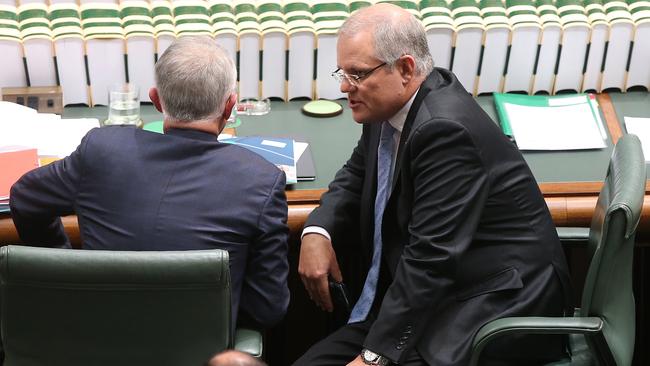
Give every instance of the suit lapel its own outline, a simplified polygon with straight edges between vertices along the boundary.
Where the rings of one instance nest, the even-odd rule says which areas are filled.
[[[363,202],[361,215],[362,221],[367,223],[367,225],[362,225],[362,242],[367,244],[365,251],[364,249],[365,260],[370,263],[372,255],[372,250],[374,231],[374,208],[377,186],[377,162],[378,156],[377,152],[379,143],[381,128],[381,123],[364,124],[364,133],[368,134],[366,157],[366,169],[364,185],[364,189],[371,193]]]
[[[440,76],[437,70],[434,69],[421,85],[419,90],[410,108],[402,130],[396,157],[394,170],[391,183],[391,189],[389,193],[389,198],[398,180],[399,174],[401,169],[403,150],[409,139],[411,130],[413,126],[423,101],[432,89],[435,89],[439,83]]]

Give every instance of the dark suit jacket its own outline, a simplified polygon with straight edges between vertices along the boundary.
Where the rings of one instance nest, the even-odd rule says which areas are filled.
[[[479,327],[493,319],[506,316],[541,315],[562,315],[571,300],[566,263],[550,214],[533,176],[518,149],[510,142],[449,71],[436,68],[421,86],[407,117],[400,141],[389,200],[384,213],[382,226],[383,238],[382,267],[388,278],[387,289],[376,297],[377,317],[363,345],[395,361],[402,360],[414,347],[430,365],[464,365],[468,363],[471,342]],[[360,229],[361,267],[369,268],[372,255],[377,154],[380,127],[379,123],[364,125],[362,136],[350,159],[337,174],[317,209],[310,216],[306,225],[322,226],[331,234],[334,243],[344,241],[349,232]],[[507,349],[503,354],[532,356],[525,339]],[[542,351],[551,358],[562,352],[562,342],[550,340]]]
[[[133,128],[117,126],[91,130],[83,139],[76,151],[66,158],[25,174],[12,188],[10,205],[13,219],[21,239],[29,245],[70,247],[58,216],[77,214],[84,248],[108,250],[180,250],[221,248],[229,251],[233,292],[233,312],[235,320],[239,307],[262,326],[270,326],[282,318],[288,305],[287,208],[285,193],[285,176],[280,170],[257,155],[240,147],[218,142],[215,135],[192,130],[172,129],[164,135]]]

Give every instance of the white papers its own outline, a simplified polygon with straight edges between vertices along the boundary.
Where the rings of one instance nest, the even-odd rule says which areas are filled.
[[[56,114],[38,114],[35,110],[6,102],[0,102],[0,113],[3,117],[0,123],[0,146],[15,145],[37,148],[39,156],[52,156],[62,158],[73,152],[77,147],[87,132],[91,129],[99,126],[99,120],[92,118],[70,119],[62,119]]]
[[[522,150],[569,150],[602,148],[606,147],[597,124],[590,104],[585,98],[583,103],[550,107],[530,106],[505,103],[505,107],[509,118],[510,124],[518,146]]]
[[[297,163],[298,161],[309,145],[307,142],[302,142],[294,141],[294,159],[295,159]]]
[[[628,133],[638,136],[642,144],[643,152],[646,161],[650,161],[650,118],[642,118],[630,117],[624,116],[625,126]]]

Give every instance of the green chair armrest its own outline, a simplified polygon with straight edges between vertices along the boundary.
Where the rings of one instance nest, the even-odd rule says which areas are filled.
[[[518,334],[585,334],[598,333],[602,330],[603,322],[601,318],[595,317],[510,317],[495,320],[484,325],[476,335],[472,347],[472,356],[470,365],[473,366],[477,365],[481,354],[486,345],[494,339],[505,335]]]
[[[257,358],[261,358],[263,354],[263,337],[260,331],[250,329],[242,328],[237,328],[235,332],[234,343],[234,349],[250,354]]]
[[[556,227],[557,234],[561,242],[566,243],[586,244],[588,242],[590,229],[589,227]]]

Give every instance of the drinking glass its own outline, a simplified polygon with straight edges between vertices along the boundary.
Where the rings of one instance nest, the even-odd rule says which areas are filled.
[[[129,84],[116,84],[111,87],[109,93],[109,112],[108,119],[105,124],[108,125],[138,125],[141,123],[140,114],[139,88],[135,85]]]

